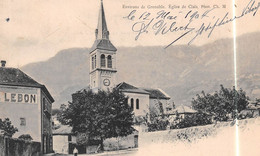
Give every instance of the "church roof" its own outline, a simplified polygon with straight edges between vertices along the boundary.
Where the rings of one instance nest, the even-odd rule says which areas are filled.
[[[149,98],[152,99],[168,99],[166,100],[170,99],[170,96],[160,89],[146,88],[139,88],[129,84],[125,82],[121,82],[123,83],[119,83],[116,87],[117,88],[124,92],[140,93],[145,94],[149,94]]]
[[[165,93],[165,92],[160,89],[146,88],[140,88],[142,89],[149,93],[150,94],[150,98],[157,99],[170,99],[170,96]]]
[[[115,87],[118,89],[124,92],[138,93],[145,94],[150,94],[142,89],[136,87],[127,83],[123,82],[121,83],[120,83]]]
[[[111,42],[110,43],[109,37],[109,33],[106,22],[105,14],[103,5],[103,1],[101,1],[101,5],[99,13],[98,22],[97,28],[95,33],[96,35],[96,40],[93,45],[90,51],[90,53],[97,49],[112,51],[116,51],[117,50]]]
[[[109,41],[111,40],[100,39],[102,40],[96,40],[90,50],[90,53],[97,49],[104,50],[113,51],[117,51],[117,50],[114,45]]]
[[[52,96],[50,94],[45,86],[32,79],[32,78],[23,72],[19,69],[15,68],[4,67],[0,67],[0,85],[4,85],[19,86],[30,87],[34,87],[43,89],[43,90],[52,102],[54,102],[54,100]]]

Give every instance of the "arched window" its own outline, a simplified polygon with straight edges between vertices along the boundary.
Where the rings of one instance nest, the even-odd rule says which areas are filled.
[[[139,99],[136,99],[136,109],[139,109]]]
[[[106,66],[105,59],[105,55],[103,53],[101,56],[101,67],[105,67]]]
[[[135,99],[131,98],[131,107],[133,110],[134,106],[134,100]]]
[[[94,61],[94,68],[96,68],[96,56],[95,54]]]
[[[108,55],[107,60],[107,66],[108,68],[112,68],[112,59],[111,55]]]
[[[92,69],[94,69],[94,57],[92,57]]]

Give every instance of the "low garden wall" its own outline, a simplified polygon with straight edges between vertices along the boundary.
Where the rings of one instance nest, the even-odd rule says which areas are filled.
[[[190,127],[189,128],[177,129],[168,130],[152,132],[144,133],[141,134],[139,138],[140,146],[142,146],[153,143],[163,143],[172,142],[170,143],[177,142],[193,142],[199,140],[197,139],[205,138],[216,135],[227,128],[235,128],[235,121],[230,121],[228,122],[221,122],[219,123],[202,126]],[[248,119],[241,120],[238,120],[238,126],[241,130],[245,129],[247,125],[251,125],[252,124],[256,125],[260,125],[260,117],[256,118]]]
[[[7,137],[0,135],[0,156],[40,156],[41,154],[41,146],[40,142],[37,142],[27,141],[19,139]]]
[[[138,147],[138,134],[131,134],[133,135],[129,135],[126,137],[111,138],[104,140],[104,150],[107,151],[121,150],[123,149],[134,148]]]

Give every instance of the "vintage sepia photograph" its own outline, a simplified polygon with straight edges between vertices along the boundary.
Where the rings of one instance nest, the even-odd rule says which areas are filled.
[[[171,156],[176,155],[191,156],[256,156],[260,155],[260,53],[260,0],[221,0],[215,1],[199,0],[195,1],[159,0],[49,0],[0,0],[0,156]]]

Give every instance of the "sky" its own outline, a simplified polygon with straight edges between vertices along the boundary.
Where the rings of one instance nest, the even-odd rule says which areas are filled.
[[[98,15],[100,4],[100,0],[0,0],[0,60],[7,60],[7,66],[14,67],[20,67],[29,63],[47,60],[52,57],[58,52],[63,49],[78,47],[87,48],[91,47],[95,39],[95,31],[97,24]],[[228,12],[231,18],[232,12],[232,8],[235,8],[236,14],[239,15],[247,4],[255,4],[252,6],[259,6],[260,0],[253,1],[247,0],[236,1],[236,5],[232,5],[232,1],[223,0],[219,0],[215,2],[210,2],[207,0],[188,1],[166,0],[104,0],[104,5],[107,23],[110,34],[110,39],[116,47],[125,46],[125,47],[142,46],[166,46],[185,32],[180,31],[163,35],[159,34],[156,36],[150,26],[148,33],[142,33],[136,41],[137,32],[132,32],[132,27],[137,22],[141,22],[138,19],[142,13],[151,13],[150,18],[156,17],[158,12],[162,10],[169,12],[173,16],[177,16],[176,22],[178,26],[185,25],[190,17],[185,19],[183,16],[191,10],[193,14],[198,10],[199,17],[191,23],[194,28],[199,29],[202,23],[206,24],[213,22],[222,17]],[[208,32],[204,33],[191,43],[198,46],[209,43],[222,38],[231,38],[233,35],[233,29],[234,21],[214,29],[209,39]],[[260,12],[256,12],[254,17],[251,12],[240,19],[236,20],[236,32],[238,36],[247,33],[260,31]],[[217,5],[220,7],[213,10],[208,14],[208,18],[202,18],[201,14],[210,9],[201,8],[201,5],[211,5],[209,6]],[[187,44],[196,33],[193,32],[174,43],[172,46],[180,44]],[[126,8],[126,6],[139,6],[135,14],[135,20],[130,20],[126,18],[134,9],[130,8]],[[174,6],[180,6],[185,5],[187,9],[175,8],[170,10],[169,5]],[[195,4],[199,8],[187,8],[190,7],[195,7]],[[160,8],[151,8],[151,6],[156,6]],[[227,8],[222,8],[224,4]],[[142,4],[145,8],[141,9]],[[161,9],[159,6],[165,6]]]

